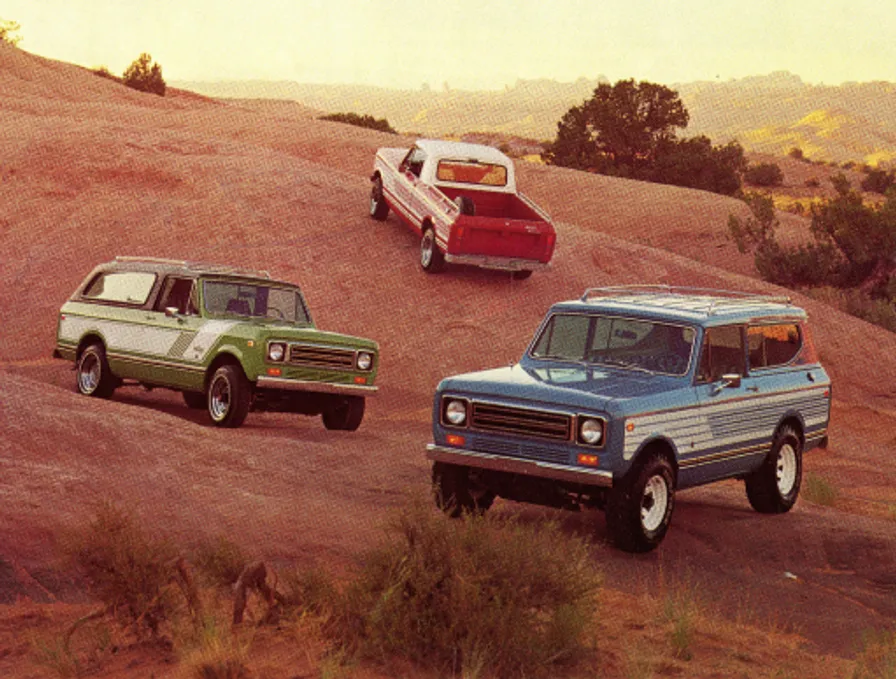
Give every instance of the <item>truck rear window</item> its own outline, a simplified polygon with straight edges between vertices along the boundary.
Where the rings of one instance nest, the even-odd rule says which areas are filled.
[[[507,170],[505,166],[466,160],[440,160],[437,167],[437,179],[441,181],[492,186],[505,186],[507,182]]]

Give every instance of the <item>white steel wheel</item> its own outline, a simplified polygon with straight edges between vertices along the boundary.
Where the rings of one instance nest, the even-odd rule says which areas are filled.
[[[642,525],[645,531],[650,532],[656,531],[663,523],[666,516],[669,500],[669,490],[664,477],[660,475],[654,475],[646,483],[642,497],[640,513]]]
[[[77,375],[78,387],[80,392],[86,395],[90,395],[96,390],[100,383],[101,371],[100,363],[96,354],[88,352],[85,353],[78,365]]]
[[[776,468],[776,481],[779,492],[781,496],[787,496],[791,493],[796,482],[798,465],[797,460],[797,453],[791,444],[785,443],[780,449],[777,459]]]
[[[435,247],[435,238],[432,230],[427,230],[423,235],[421,242],[420,259],[421,265],[424,269],[428,269],[431,267],[433,258],[433,251]]]

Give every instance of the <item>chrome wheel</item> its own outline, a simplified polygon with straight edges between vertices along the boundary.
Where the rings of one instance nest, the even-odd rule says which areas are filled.
[[[645,531],[650,532],[656,531],[663,523],[669,502],[669,491],[664,478],[660,475],[654,475],[648,480],[642,496],[640,513],[642,525]]]
[[[797,479],[797,457],[796,452],[790,444],[785,444],[780,448],[776,464],[776,481],[779,493],[783,496],[788,496],[791,492]]]
[[[216,375],[210,387],[210,392],[208,405],[211,418],[217,422],[224,420],[230,410],[232,397],[231,390],[231,386],[228,379],[222,375]]]
[[[100,383],[101,375],[101,365],[99,359],[96,354],[91,351],[85,351],[79,363],[77,378],[79,391],[86,395],[92,394],[96,390]]]
[[[430,268],[433,260],[433,250],[435,246],[435,238],[432,230],[427,230],[424,234],[421,243],[421,249],[420,256],[421,266],[425,269]]]

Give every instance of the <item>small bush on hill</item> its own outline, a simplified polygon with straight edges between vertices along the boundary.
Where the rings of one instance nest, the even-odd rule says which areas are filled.
[[[788,153],[789,157],[798,160],[806,160],[803,151],[798,147],[792,147]]]
[[[584,541],[566,536],[556,524],[542,523],[531,526],[493,515],[452,521],[420,504],[403,511],[393,526],[394,538],[366,556],[362,573],[343,592],[330,619],[333,632],[346,647],[362,656],[381,660],[395,654],[451,676],[476,676],[483,672],[500,676],[558,676],[557,664],[574,660],[583,651],[596,614],[596,598],[601,582]]]
[[[882,169],[874,169],[868,171],[867,176],[862,180],[861,185],[862,190],[882,194],[886,194],[887,190],[896,183],[896,172],[892,171],[888,172]]]
[[[820,188],[820,181],[816,178],[813,177],[805,181],[805,186],[809,188]]]
[[[748,183],[757,186],[767,187],[774,186],[780,186],[783,182],[784,177],[783,173],[778,165],[774,163],[760,163],[747,168],[744,174],[744,180]]]
[[[123,72],[122,81],[126,86],[139,91],[151,93],[160,96],[164,96],[166,91],[166,84],[162,76],[162,67],[157,63],[152,61],[151,54],[143,53]]]
[[[397,134],[397,131],[393,129],[385,118],[381,119],[376,119],[372,116],[368,115],[361,115],[354,113],[335,113],[321,116],[321,120],[338,122],[375,130],[392,134]]]
[[[110,70],[105,66],[100,66],[92,69],[91,70],[92,73],[100,77],[113,80],[120,82],[122,79],[110,72]]]
[[[23,39],[18,33],[21,27],[17,22],[13,21],[0,19],[0,41],[15,46]]]

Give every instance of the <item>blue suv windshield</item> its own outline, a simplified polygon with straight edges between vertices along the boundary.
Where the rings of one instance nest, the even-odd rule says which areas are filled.
[[[688,373],[697,330],[692,327],[624,317],[587,314],[560,313],[551,316],[529,353],[533,358],[587,363],[682,376]]]

